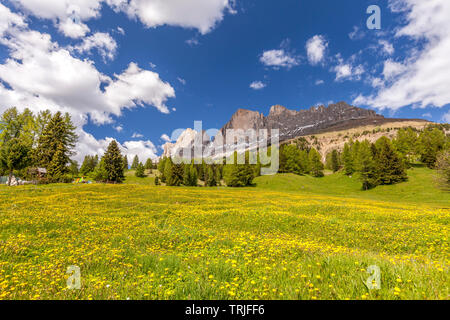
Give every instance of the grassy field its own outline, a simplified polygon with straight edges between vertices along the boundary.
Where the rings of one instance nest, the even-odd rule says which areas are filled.
[[[382,187],[363,193],[357,180],[338,174],[319,179],[289,175],[256,178],[256,187],[243,189],[219,188],[176,188],[152,186],[152,176],[139,180],[130,174],[125,185],[68,185],[30,186],[11,188],[0,186],[0,299],[449,299],[449,245],[450,195],[435,189],[431,170],[416,167],[409,172],[410,180],[404,184]],[[82,290],[68,290],[66,269],[72,265],[81,267]],[[381,289],[369,291],[365,284],[368,277],[367,268],[376,264],[381,270]]]

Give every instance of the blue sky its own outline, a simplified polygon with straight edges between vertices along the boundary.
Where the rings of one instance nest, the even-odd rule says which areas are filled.
[[[170,135],[174,129],[192,127],[195,120],[202,120],[204,129],[221,128],[238,108],[247,108],[267,114],[272,105],[279,104],[291,109],[304,109],[319,104],[343,101],[359,106],[374,109],[387,117],[422,118],[439,122],[449,122],[450,84],[450,66],[446,44],[450,37],[441,30],[448,30],[449,3],[444,0],[431,0],[426,8],[419,0],[366,1],[236,0],[195,0],[189,1],[169,0],[63,0],[55,7],[50,0],[6,0],[0,9],[0,112],[13,104],[20,108],[27,106],[36,111],[48,108],[67,111],[74,115],[81,137],[78,159],[86,154],[100,152],[111,138],[117,139],[130,157],[136,154],[143,158],[161,153],[162,134]],[[366,27],[367,7],[374,4],[381,8],[381,30],[370,30]],[[433,17],[433,23],[424,27],[423,21],[436,13],[436,7],[442,16]]]

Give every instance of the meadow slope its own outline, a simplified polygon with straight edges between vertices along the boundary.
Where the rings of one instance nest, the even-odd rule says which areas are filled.
[[[0,187],[0,299],[297,299],[449,299],[449,245],[450,197],[433,186],[431,171],[417,167],[410,175],[410,182],[362,193],[357,182],[338,174],[319,179],[286,175],[257,178],[257,187],[244,189],[218,188],[173,188],[136,184],[114,185],[69,185],[29,186],[13,188]],[[71,264],[81,268],[82,290],[67,290],[66,270]],[[365,283],[368,276],[367,267],[375,264],[381,268],[381,290],[368,290]]]

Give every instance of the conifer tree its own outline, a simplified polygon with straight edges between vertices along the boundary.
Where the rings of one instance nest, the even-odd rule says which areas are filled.
[[[62,182],[62,179],[65,174],[68,173],[67,160],[67,159],[64,153],[65,149],[61,142],[58,147],[48,167],[48,171],[47,174],[51,182]]]
[[[133,160],[131,168],[132,170],[136,170],[140,162],[139,163],[139,159],[138,155],[135,155],[134,159]]]
[[[129,168],[128,158],[126,154],[123,158],[123,167],[124,171],[127,171]]]
[[[104,167],[107,173],[108,178],[107,179],[108,182],[116,183],[120,183],[124,181],[123,157],[121,154],[119,147],[116,141],[114,139],[109,145],[105,154],[103,157]]]
[[[339,155],[337,151],[338,150],[333,150],[331,154],[331,169],[335,174],[338,170],[339,171],[340,166],[339,163]]]
[[[135,172],[135,176],[139,178],[144,178],[145,176],[145,166],[141,163],[139,163],[137,167]]]
[[[208,166],[207,177],[206,185],[209,187],[213,187],[217,186],[216,176],[212,166]]]
[[[394,150],[389,139],[385,137],[381,137],[376,143],[377,148],[376,163],[378,182],[383,185],[390,184],[394,184],[400,182],[406,181],[407,177],[405,169],[403,163]]]
[[[346,143],[342,154],[342,160],[344,167],[344,171],[346,175],[350,175],[354,173],[354,168],[352,156],[350,147],[348,143]]]
[[[310,171],[311,175],[315,177],[322,177],[324,176],[323,169],[324,171],[324,166],[322,162],[321,161],[321,157],[318,151],[314,148],[312,148],[309,153],[309,157]]]
[[[362,142],[359,147],[359,151],[356,160],[356,167],[360,174],[360,179],[362,183],[362,190],[368,190],[376,186],[378,182],[377,172],[373,153],[372,155],[372,151],[371,144],[367,141]]]
[[[43,130],[42,133],[38,139],[37,147],[34,153],[35,160],[38,165],[48,169],[56,152],[58,151],[62,154],[59,155],[60,161],[67,165],[70,160],[70,156],[73,155],[73,149],[78,138],[75,133],[75,129],[68,113],[63,116],[60,112],[56,112]]]
[[[151,158],[148,158],[145,164],[145,169],[150,170],[154,169],[153,168],[153,163]]]

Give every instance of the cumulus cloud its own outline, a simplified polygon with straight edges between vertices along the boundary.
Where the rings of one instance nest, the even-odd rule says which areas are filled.
[[[103,0],[60,0],[56,1],[52,0],[12,0],[10,1],[22,9],[25,13],[34,15],[39,18],[52,20],[60,31],[66,36],[72,38],[79,38],[84,36],[90,31],[88,27],[84,22],[90,19],[98,17],[100,14],[101,4]]]
[[[114,131],[115,130],[119,133],[123,131],[123,126],[122,125],[118,125],[114,127]]]
[[[337,55],[337,59],[338,63],[336,66],[332,68],[332,71],[336,73],[336,76],[335,81],[356,80],[360,80],[361,76],[364,72],[364,67],[361,65],[354,65],[353,62],[353,58],[348,61],[349,62],[344,62],[344,61],[340,55]]]
[[[256,90],[260,90],[266,87],[266,84],[260,81],[255,81],[250,84],[250,88]]]
[[[170,137],[166,134],[164,134],[160,137],[163,141],[167,142],[171,142],[172,141]]]
[[[235,14],[234,5],[234,1],[229,0],[108,0],[10,0],[27,13],[35,16],[39,18],[52,20],[61,33],[68,37],[75,38],[80,38],[86,35],[90,31],[86,23],[91,19],[100,17],[102,4],[108,5],[117,12],[123,12],[133,19],[139,19],[146,27],[155,27],[167,25],[198,29],[203,34],[210,32],[218,23],[222,21],[226,13]]]
[[[394,54],[395,50],[393,46],[389,41],[385,40],[380,40],[378,41],[379,47],[380,45],[382,49],[385,54],[390,55]]]
[[[117,11],[125,12],[130,18],[138,18],[146,27],[155,27],[165,25],[178,26],[186,28],[193,28],[198,29],[201,34],[205,34],[211,31],[218,23],[222,21],[226,12],[233,14],[237,12],[233,9],[234,1],[224,0],[193,0],[189,1],[183,0],[106,0],[107,3]]]
[[[443,115],[442,120],[443,121],[446,123],[450,123],[450,111],[449,111]]]
[[[91,53],[93,49],[97,50],[104,60],[108,59],[109,60],[113,60],[115,56],[117,48],[117,42],[107,33],[103,33],[99,32],[83,39],[82,43],[70,48],[80,53]]]
[[[110,137],[103,139],[96,139],[93,135],[86,132],[81,129],[79,129],[77,133],[79,137],[78,143],[76,147],[76,154],[73,159],[81,163],[83,160],[85,155],[97,155],[102,156],[105,152],[108,146],[114,139]],[[127,156],[130,162],[137,154],[141,161],[145,161],[149,158],[153,159],[157,157],[157,150],[151,141],[144,141],[127,141],[123,143],[118,143],[122,154]]]
[[[264,52],[260,58],[260,62],[264,64],[265,66],[277,68],[281,67],[288,68],[288,69],[298,65],[299,63],[299,59],[283,49],[276,49],[274,50],[269,50]]]
[[[422,49],[414,51],[400,63],[396,64],[388,63],[388,68],[383,71],[387,85],[381,87],[376,93],[368,96],[360,95],[354,100],[354,104],[365,105],[381,109],[388,108],[394,110],[410,105],[423,108],[428,106],[443,107],[450,103],[450,92],[449,88],[450,78],[450,34],[447,30],[450,30],[450,1],[444,0],[431,0],[427,1],[415,0],[390,0],[390,7],[392,11],[405,13],[406,24],[397,30],[396,38],[404,37],[412,41],[420,40],[425,42]]]
[[[77,161],[86,154],[96,153],[100,150],[104,150],[108,143],[107,139],[97,141],[94,137],[84,131],[83,127],[89,119],[98,124],[112,123],[112,116],[120,116],[124,108],[133,108],[150,104],[163,113],[169,113],[168,108],[165,103],[170,98],[175,96],[175,92],[169,83],[162,81],[157,73],[139,68],[137,64],[132,62],[125,71],[111,78],[98,71],[91,60],[80,60],[73,56],[71,50],[60,47],[58,43],[53,42],[50,35],[29,29],[21,16],[13,13],[0,3],[0,43],[9,49],[9,56],[0,66],[0,113],[12,106],[16,106],[21,109],[27,107],[34,111],[49,109],[54,112],[58,111],[67,112],[71,114],[80,139],[77,148]],[[155,150],[150,141],[142,141],[143,153],[149,155]],[[124,143],[124,149],[129,151],[136,145]],[[120,125],[115,128],[120,131]]]
[[[316,85],[320,85],[324,84],[324,80],[319,79],[315,81],[315,83]]]
[[[322,62],[325,56],[325,52],[327,47],[328,47],[328,43],[322,35],[315,35],[315,36],[311,38],[307,41],[306,46],[307,54],[309,63],[313,65],[317,65],[318,63]]]

